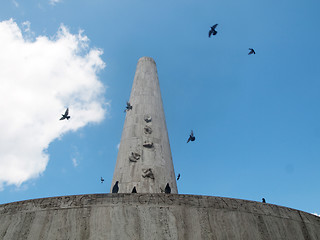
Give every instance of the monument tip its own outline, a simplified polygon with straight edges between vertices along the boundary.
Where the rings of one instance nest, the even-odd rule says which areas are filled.
[[[155,65],[155,63],[154,59],[150,57],[144,56],[145,57],[141,57],[138,61],[138,62],[145,61],[150,61],[154,63]]]

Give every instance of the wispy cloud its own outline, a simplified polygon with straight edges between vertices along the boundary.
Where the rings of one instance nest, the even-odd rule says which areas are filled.
[[[62,1],[63,0],[49,0],[49,3],[52,5],[54,5]]]
[[[16,0],[12,0],[12,1],[15,6],[15,7],[19,7],[19,5],[17,1]]]
[[[30,32],[31,30],[30,29],[31,23],[28,21],[26,21],[22,23],[23,28],[24,32]]]
[[[320,214],[314,213],[312,214],[315,215],[319,217],[320,217]]]
[[[72,162],[75,168],[76,166],[77,168],[78,164],[77,159],[76,158],[72,158]]]
[[[2,114],[0,120],[0,189],[7,185],[13,185],[20,186],[23,182],[36,177],[45,171],[49,159],[49,155],[46,150],[51,142],[69,131],[75,131],[91,122],[99,122],[104,118],[105,112],[104,87],[96,74],[106,66],[101,58],[102,50],[88,47],[88,38],[81,33],[71,34],[67,28],[62,25],[55,37],[37,36],[34,41],[28,40],[13,19],[0,22],[0,80],[0,110]],[[64,113],[66,106],[70,109],[71,120],[59,121],[60,114]],[[30,22],[27,26],[30,32]]]
[[[118,151],[119,150],[120,144],[119,142],[116,147],[117,147]]]

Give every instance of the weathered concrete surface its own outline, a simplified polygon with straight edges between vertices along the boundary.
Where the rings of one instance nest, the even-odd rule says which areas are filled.
[[[89,195],[66,196],[31,200],[0,205],[0,240],[12,240],[27,239],[31,240],[46,239],[73,240],[88,239],[97,240],[102,239],[127,240],[142,239],[149,240],[164,239],[217,240],[285,240],[320,240],[320,218],[311,214],[296,210],[275,205],[236,199],[189,195],[165,194],[95,194]]]
[[[120,144],[118,155],[111,187],[111,192],[116,181],[119,181],[119,193],[131,193],[133,188],[136,187],[138,193],[160,193],[164,190],[167,183],[169,183],[172,193],[178,193],[173,164],[162,101],[156,65],[155,61],[151,58],[147,57],[141,57],[138,62],[132,88],[130,99],[129,101],[132,106],[132,110],[127,111]]]

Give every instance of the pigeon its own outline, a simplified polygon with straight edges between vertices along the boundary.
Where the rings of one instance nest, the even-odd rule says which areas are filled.
[[[119,189],[118,183],[119,183],[117,180],[116,182],[112,189],[112,193],[118,193]]]
[[[262,198],[262,203],[266,203],[266,202],[265,198]]]
[[[134,187],[132,191],[132,193],[137,193],[136,187]]]
[[[101,184],[102,182],[103,184],[104,180],[101,176]]]
[[[126,109],[123,111],[126,112],[130,110],[132,110],[132,106],[129,102],[125,103],[127,104]]]
[[[69,112],[69,111],[68,107],[63,115],[62,113],[62,118],[61,116],[60,120],[64,120],[65,119],[69,120],[70,116],[68,116]]]
[[[211,35],[216,35],[217,33],[218,32],[214,29],[219,25],[217,24],[216,24],[212,26],[209,32],[209,37],[210,39]]]
[[[180,172],[177,177],[177,182],[180,178]]]
[[[190,141],[195,141],[195,138],[193,134],[193,130],[191,130],[191,133],[187,141],[187,143]]]
[[[165,193],[171,193],[171,189],[169,185],[169,184],[168,182],[165,188]]]
[[[250,48],[249,47],[250,53],[249,51],[248,55],[255,54],[255,53],[254,49]]]

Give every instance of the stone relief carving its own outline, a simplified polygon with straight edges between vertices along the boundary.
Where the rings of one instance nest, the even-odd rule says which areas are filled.
[[[143,178],[149,177],[148,178],[154,179],[154,175],[151,168],[147,168],[149,169],[142,169],[143,174],[142,175]]]
[[[150,121],[151,123],[152,119],[150,115],[145,115],[144,118],[145,122],[149,123]]]
[[[149,141],[145,140],[147,141],[144,141],[143,146],[147,148],[153,148],[153,143]]]
[[[131,152],[131,156],[130,154],[129,159],[131,162],[137,162],[137,160],[139,160],[141,156],[140,154],[135,152]]]
[[[147,134],[151,134],[152,132],[152,131],[151,127],[147,126],[145,126],[144,129],[144,133]]]

